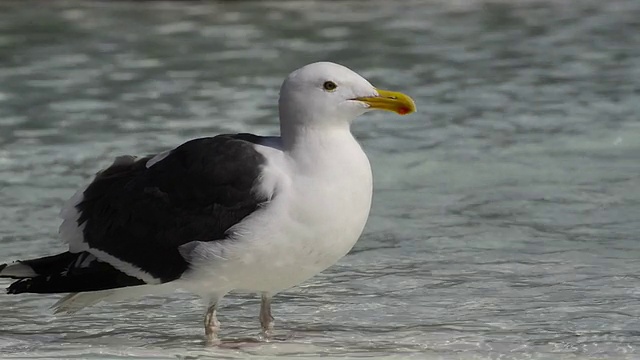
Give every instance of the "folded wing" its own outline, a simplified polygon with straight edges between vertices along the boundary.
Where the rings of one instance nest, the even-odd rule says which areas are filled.
[[[239,134],[196,139],[155,157],[120,157],[111,166],[97,174],[91,184],[75,196],[69,208],[62,211],[64,221],[61,233],[70,246],[70,252],[44,258],[24,261],[0,268],[0,276],[22,278],[11,286],[19,292],[45,292],[36,290],[46,288],[48,292],[74,292],[144,284],[163,283],[177,279],[190,267],[178,250],[181,245],[194,241],[217,241],[225,238],[225,232],[269,200],[254,189],[266,160],[255,148],[258,137]]]

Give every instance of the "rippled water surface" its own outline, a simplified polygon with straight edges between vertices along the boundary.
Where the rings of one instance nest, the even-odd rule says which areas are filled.
[[[432,359],[529,358],[539,359],[638,358],[640,333],[640,2],[634,0],[536,1],[361,1],[275,2],[0,2],[0,262],[65,250],[57,236],[58,208],[88,177],[123,153],[145,154],[160,151],[194,137],[241,131],[277,134],[276,92],[286,73],[308,62],[328,59],[352,67],[380,87],[403,91],[415,97],[420,112],[405,119],[382,113],[363,116],[353,127],[373,163],[376,188],[374,206],[366,231],[350,255],[324,273],[276,298],[274,308],[279,340],[271,343],[254,342],[259,332],[257,297],[228,296],[220,315],[226,347],[213,349],[204,345],[201,326],[203,307],[197,298],[185,294],[100,305],[67,317],[54,316],[48,308],[58,296],[0,295],[0,357],[57,358],[214,358],[359,357]]]

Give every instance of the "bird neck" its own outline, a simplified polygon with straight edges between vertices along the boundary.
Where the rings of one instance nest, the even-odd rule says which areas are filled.
[[[314,123],[309,124],[299,123],[288,125],[281,122],[280,129],[284,150],[290,152],[303,151],[310,148],[327,146],[329,142],[345,140],[343,138],[352,138],[350,131],[350,124],[346,122],[342,123],[326,123],[322,124]]]
[[[362,150],[350,131],[349,124],[345,122],[344,124],[303,125],[291,126],[281,126],[281,136],[283,144],[283,150],[300,166],[312,168],[316,167],[322,167],[325,163],[338,161],[342,158],[346,157],[355,152],[361,153]]]

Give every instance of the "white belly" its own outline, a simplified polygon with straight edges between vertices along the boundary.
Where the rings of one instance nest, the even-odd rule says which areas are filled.
[[[330,161],[314,161],[310,163],[294,163],[289,165],[304,167],[291,169],[286,183],[280,185],[273,200],[263,209],[251,215],[232,231],[233,235],[229,240],[204,243],[198,252],[204,255],[195,268],[201,269],[190,276],[197,278],[198,286],[213,292],[239,290],[255,292],[264,291],[274,293],[299,284],[334,264],[351,250],[363,231],[370,210],[372,194],[372,179],[369,161],[354,139],[348,150],[337,149],[343,156],[329,157]]]
[[[362,233],[369,213],[371,202],[371,191],[369,186],[364,185],[364,188],[353,188],[340,190],[314,187],[314,193],[308,193],[303,196],[297,196],[295,200],[284,206],[281,214],[283,221],[278,221],[279,227],[268,237],[268,242],[257,239],[253,242],[255,251],[248,251],[242,261],[248,268],[258,264],[263,273],[257,278],[254,273],[251,279],[243,279],[246,284],[252,283],[248,289],[279,290],[293,286],[317,274],[335,263],[350,251]]]

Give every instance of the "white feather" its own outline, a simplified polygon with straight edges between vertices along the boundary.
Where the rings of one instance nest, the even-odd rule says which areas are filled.
[[[169,155],[173,150],[174,149],[169,149],[171,150],[167,150],[158,154],[149,160],[148,160],[146,164],[146,168],[150,168],[151,167],[155,164],[161,161]]]
[[[160,284],[161,280],[153,276],[149,273],[130,263],[124,261],[104,251],[93,248],[89,248],[87,251],[96,257],[100,260],[105,262],[128,275],[135,277],[142,280],[148,284]]]
[[[23,263],[15,262],[16,263],[9,264],[0,272],[0,276],[3,277],[24,278],[28,278],[32,277],[37,276],[37,273],[29,266]]]
[[[75,253],[85,251],[88,247],[84,240],[83,232],[84,224],[78,226],[78,221],[80,214],[76,206],[84,200],[84,191],[88,188],[88,184],[76,192],[63,206],[58,216],[63,220],[59,228],[59,234],[62,240],[69,245],[69,251]]]
[[[96,291],[79,293],[75,293],[69,294],[63,297],[51,306],[55,314],[70,314],[75,313],[85,308],[101,302],[112,302],[126,300],[147,295],[163,295],[173,293],[176,289],[174,285],[166,284],[161,285],[145,285]]]

